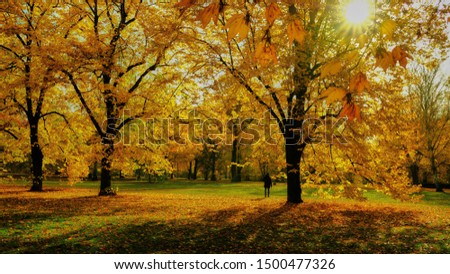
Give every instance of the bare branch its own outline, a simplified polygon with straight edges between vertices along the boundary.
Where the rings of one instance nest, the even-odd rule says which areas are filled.
[[[93,113],[87,104],[73,76],[69,71],[63,69],[63,73],[67,75],[79,99],[83,106],[86,110],[89,116],[91,121],[96,129],[97,133],[102,137],[106,136],[105,135],[104,131],[103,131],[95,117]]]

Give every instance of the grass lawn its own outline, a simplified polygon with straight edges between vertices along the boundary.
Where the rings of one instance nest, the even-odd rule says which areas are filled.
[[[64,182],[44,182],[44,193],[29,193],[27,183],[0,181],[0,253],[450,253],[450,194],[423,190],[424,198],[420,203],[403,203],[392,200],[378,193],[369,191],[367,203],[344,200],[325,200],[312,196],[312,190],[305,190],[305,203],[298,205],[286,205],[286,184],[278,184],[274,187],[270,198],[264,198],[262,183],[224,183],[173,181],[154,184],[129,181],[115,182],[119,195],[114,197],[97,197],[99,182],[84,182],[71,187]]]

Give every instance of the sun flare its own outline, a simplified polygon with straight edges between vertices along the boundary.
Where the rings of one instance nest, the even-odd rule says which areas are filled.
[[[368,0],[352,0],[346,7],[345,12],[345,16],[348,22],[352,24],[357,25],[361,24],[369,18],[371,13],[371,6]]]

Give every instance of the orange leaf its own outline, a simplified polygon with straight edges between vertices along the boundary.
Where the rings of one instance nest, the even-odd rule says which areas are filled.
[[[228,34],[228,41],[229,41],[239,34],[240,39],[238,40],[241,41],[247,37],[249,29],[249,26],[248,26],[244,15],[240,14],[235,14],[228,20],[224,27],[225,29],[229,29]]]
[[[341,111],[341,112],[339,115],[339,117],[347,117],[349,121],[351,121],[355,119],[357,120],[361,120],[360,114],[360,110],[359,106],[358,106],[353,103],[346,103]]]
[[[339,60],[335,60],[328,63],[323,66],[321,72],[321,77],[325,77],[334,75],[338,74],[341,70],[342,68],[342,64]]]
[[[342,88],[330,87],[321,94],[321,98],[326,98],[326,103],[329,104],[330,104],[336,101],[341,100],[346,96],[347,92],[343,89]]]
[[[397,46],[392,50],[392,54],[394,62],[395,63],[399,62],[399,63],[402,67],[406,68],[407,62],[408,62],[407,59],[408,58],[412,59],[412,57],[404,50],[402,46]]]
[[[266,19],[270,26],[271,25],[272,25],[276,19],[281,13],[281,11],[278,5],[274,2],[272,2],[266,9]]]
[[[212,3],[207,7],[202,10],[198,15],[198,20],[201,20],[202,26],[204,29],[208,24],[212,19],[217,26],[217,24],[219,14],[219,10],[220,6],[219,3]]]
[[[188,9],[190,7],[194,5],[196,0],[182,0],[173,6],[176,8],[180,8],[182,10]]]
[[[278,63],[275,46],[273,44],[267,45],[267,43],[265,42],[260,42],[256,47],[255,53],[254,56],[255,61],[258,63],[262,66],[266,66],[272,61],[276,64]]]
[[[380,32],[381,34],[386,36],[387,39],[392,39],[392,37],[394,33],[397,26],[397,23],[394,21],[390,19],[386,19],[388,20],[383,21],[380,26]]]
[[[350,81],[349,87],[351,92],[354,91],[358,92],[360,94],[365,90],[370,90],[370,85],[365,74],[361,72],[360,72],[354,76]]]
[[[303,45],[306,34],[306,32],[301,24],[302,23],[298,20],[296,20],[294,21],[288,25],[287,30],[287,32],[289,40],[289,44],[292,45],[293,41],[295,40],[301,45]]]
[[[394,57],[393,59],[392,53],[386,51],[384,48],[380,47],[381,48],[378,48],[376,53],[375,55],[376,61],[375,66],[381,67],[382,68],[386,71],[389,68],[395,66]]]

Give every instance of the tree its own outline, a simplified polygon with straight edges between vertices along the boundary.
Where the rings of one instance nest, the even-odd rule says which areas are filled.
[[[161,9],[158,5],[152,5],[143,0],[117,1],[99,0],[89,1],[78,1],[67,6],[67,16],[71,16],[71,25],[67,32],[65,42],[68,49],[61,60],[65,65],[64,72],[82,107],[88,116],[102,145],[100,195],[114,195],[111,185],[111,171],[115,150],[115,145],[122,140],[120,132],[125,125],[138,118],[146,117],[147,113],[153,111],[159,102],[158,95],[163,93],[163,84],[171,81],[172,73],[163,74],[160,68],[163,64],[168,48],[172,46],[177,35],[177,20],[170,14],[170,10]]]
[[[233,78],[245,88],[250,96],[267,110],[277,122],[280,131],[284,136],[287,180],[287,201],[291,203],[301,203],[300,164],[305,148],[314,141],[308,135],[318,127],[313,124],[306,132],[304,127],[312,118],[320,124],[322,119],[345,117],[350,121],[360,119],[360,105],[367,96],[363,93],[370,89],[369,76],[383,75],[382,70],[372,71],[373,66],[381,68],[386,71],[398,63],[404,68],[413,54],[421,51],[407,47],[422,39],[440,40],[442,48],[448,48],[448,38],[444,35],[449,6],[430,3],[420,5],[405,1],[376,1],[373,7],[366,3],[369,18],[358,25],[343,17],[344,1],[245,1],[237,2],[213,1],[207,5],[195,5],[195,1],[183,0],[176,5],[184,16],[199,19],[205,32],[194,28],[188,29],[185,34],[196,44],[196,49],[208,57],[212,66],[219,65]],[[222,25],[221,29],[207,26],[212,22]],[[426,52],[430,49],[420,48]]]
[[[443,157],[444,151],[448,150],[450,141],[445,134],[450,130],[450,92],[447,79],[443,76],[439,76],[439,67],[430,70],[424,67],[417,67],[414,72],[416,79],[416,83],[410,87],[410,91],[415,97],[417,120],[424,138],[425,154],[429,161],[434,184],[437,192],[442,192],[443,188],[438,177],[438,168],[446,162]]]
[[[9,112],[2,126],[2,131],[17,139],[20,133],[14,133],[10,128],[15,126],[19,131],[23,130],[19,121],[24,121],[27,125],[31,160],[30,160],[32,179],[31,191],[43,191],[43,172],[44,154],[40,137],[42,124],[48,116],[57,116],[64,121],[68,122],[65,116],[48,105],[50,100],[55,98],[56,93],[58,93],[57,85],[60,81],[57,72],[57,66],[52,57],[57,51],[57,46],[52,42],[61,38],[60,27],[61,19],[54,15],[59,5],[54,5],[46,1],[27,1],[5,1],[0,4],[1,20],[0,50],[2,54],[1,65],[0,69],[2,86],[2,112]]]

